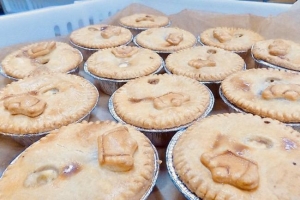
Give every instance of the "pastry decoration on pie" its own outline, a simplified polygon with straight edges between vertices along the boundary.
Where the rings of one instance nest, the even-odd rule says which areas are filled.
[[[169,18],[167,16],[161,15],[152,14],[142,13],[137,13],[135,14],[134,14],[122,17],[119,20],[120,25],[123,26],[130,28],[145,29],[149,28],[162,27],[167,26],[170,22]]]
[[[86,62],[88,71],[94,75],[100,77],[104,78],[117,79],[130,79],[151,74],[158,70],[162,63],[162,59],[156,52],[146,49],[136,47],[132,46],[118,46],[120,47],[109,48],[98,51],[90,56]]]
[[[68,124],[76,122],[90,113],[97,103],[99,94],[93,84],[79,76],[60,73],[50,73],[37,76],[31,76],[7,85],[0,90],[0,114],[1,118],[0,123],[0,132],[20,135],[33,134],[45,132],[55,129]]]
[[[264,61],[273,65],[287,69],[296,70],[296,71],[300,71],[300,44],[297,43],[290,40],[282,39],[269,39],[271,40],[266,40],[260,41],[254,44],[252,50],[252,54],[255,59],[260,61]]]
[[[300,191],[298,190],[300,171],[299,155],[300,133],[280,122],[269,118],[262,118],[256,115],[237,113],[212,115],[196,122],[185,130],[182,133],[175,142],[172,151],[172,165],[180,181],[195,195],[202,199],[222,200],[229,199],[235,200],[246,199],[297,199],[300,195]]]
[[[240,28],[228,27],[216,27],[214,28],[210,28],[203,31],[200,35],[200,39],[203,44],[208,46],[212,46],[224,49],[230,51],[242,52],[246,52],[251,48],[253,44],[259,41],[263,40],[263,37],[258,33],[249,29]]]
[[[228,76],[236,72],[244,69],[245,63],[243,59],[237,54],[219,48],[206,46],[197,46],[169,54],[165,61],[167,70],[173,74],[183,75],[195,79],[199,81],[221,81]]]
[[[289,72],[282,70],[269,69],[263,68],[265,69],[254,69],[238,72],[226,78],[221,84],[222,93],[227,100],[235,106],[243,111],[259,115],[265,117],[273,118],[286,123],[300,123],[300,74]]]
[[[32,145],[23,152],[18,157],[5,171],[0,181],[0,199],[8,199],[12,200],[29,199],[36,200],[50,197],[54,200],[93,199],[126,199],[141,200],[151,190],[156,180],[156,175],[158,168],[158,162],[155,148],[144,134],[138,131],[133,127],[116,123],[111,121],[107,121],[87,122],[85,121],[81,123],[71,124],[55,130]]]
[[[7,75],[16,79],[21,79],[36,73],[45,72],[47,73],[52,72],[61,72],[66,73],[76,69],[81,64],[82,60],[82,56],[80,52],[66,43],[53,41],[47,41],[43,42],[39,42],[28,45],[14,51],[9,54],[2,60],[1,65],[3,70]]]
[[[205,113],[212,101],[212,97],[208,88],[202,84],[195,80],[184,76],[164,74],[157,75],[150,75],[135,79],[128,82],[116,91],[113,96],[113,107],[117,115],[124,121],[129,124],[146,129],[160,129],[174,128],[191,123]]]
[[[191,47],[195,45],[197,41],[196,42],[196,37],[191,33],[185,30],[179,28],[173,27],[160,27],[158,28],[151,28],[144,31],[143,31],[136,36],[136,42],[139,46],[156,51],[168,52],[172,52]]]
[[[103,24],[99,24],[101,25],[91,25],[78,29],[74,31],[70,34],[70,41],[74,44],[81,47],[85,48],[94,49],[100,49],[114,47],[127,44],[128,43],[132,40],[132,33],[127,29],[123,27]]]

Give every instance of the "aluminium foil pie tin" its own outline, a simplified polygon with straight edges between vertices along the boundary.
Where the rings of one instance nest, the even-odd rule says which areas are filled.
[[[185,197],[186,198],[190,200],[202,200],[197,196],[193,193],[193,192],[189,190],[185,184],[181,181],[175,170],[173,163],[173,150],[179,138],[185,131],[186,130],[180,130],[176,132],[176,133],[172,138],[169,143],[167,147],[166,154],[166,164],[169,175],[172,181],[177,188]]]
[[[90,48],[79,45],[70,40],[69,41],[70,44],[81,52],[83,56],[83,61],[85,61],[94,53],[103,48]],[[133,39],[133,35],[132,35],[130,40],[123,44],[118,45],[118,46],[127,45],[131,43]]]
[[[236,113],[250,113],[243,110],[244,109],[239,108],[229,101],[224,95],[220,86],[219,91],[219,95],[224,103],[228,106],[229,110],[229,112]],[[298,123],[291,123],[281,122],[287,125],[288,126],[290,126],[295,130],[300,132],[300,122]]]
[[[12,138],[14,140],[18,143],[26,147],[30,146],[32,144],[51,132],[53,130],[49,130],[49,131],[42,132],[30,134],[18,134],[10,133],[0,132],[0,134],[6,137]],[[99,95],[98,98],[95,104],[89,112],[81,118],[74,122],[71,123],[78,123],[84,121],[89,121],[89,120],[91,113],[97,105],[99,100]]]
[[[284,70],[285,71],[298,73],[300,72],[299,70],[295,70],[286,68],[272,64],[267,62],[263,60],[256,59],[252,51],[253,47],[252,45],[251,52],[251,56],[252,58],[255,62],[255,68],[271,68],[280,70]]]
[[[208,106],[203,114],[193,121],[184,125],[178,126],[178,127],[163,129],[147,129],[140,127],[139,127],[132,125],[133,126],[138,130],[145,134],[155,146],[160,147],[166,147],[171,139],[177,131],[184,129],[188,127],[198,120],[204,118],[209,115],[212,110],[214,105],[215,99],[211,91],[208,89],[210,93],[210,102]],[[124,124],[128,124],[120,118],[115,111],[114,108],[113,102],[114,94],[111,94],[113,95],[109,98],[108,105],[109,111],[114,119],[118,122]]]
[[[145,193],[141,198],[140,200],[147,200],[147,199],[153,190],[156,184],[158,178],[160,166],[160,162],[158,152],[156,148],[152,143],[151,146],[153,148],[154,154],[154,172],[150,186]],[[2,177],[5,173],[9,165],[13,165],[19,157],[21,157],[23,152],[22,152],[14,158],[6,168],[3,172],[4,173],[0,174],[0,180]],[[79,122],[84,120],[86,119],[82,119],[77,122]],[[86,117],[90,115],[85,116]]]
[[[130,80],[134,79],[135,78],[129,79],[115,79],[99,77],[89,72],[88,67],[86,62],[85,61],[84,68],[84,72],[90,76],[94,79],[94,85],[107,95],[111,95],[119,88]],[[164,67],[164,62],[162,58],[160,67],[150,74],[156,74],[161,72],[161,71]]]

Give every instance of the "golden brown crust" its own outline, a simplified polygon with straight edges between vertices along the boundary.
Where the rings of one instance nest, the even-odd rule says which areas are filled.
[[[162,27],[158,28],[153,28],[143,31],[136,36],[136,40],[137,44],[145,48],[147,48],[156,51],[161,51],[172,52],[191,47],[195,45],[196,43],[196,37],[191,33],[182,29],[173,27],[169,27],[165,28]]]
[[[238,72],[226,78],[221,85],[222,91],[225,97],[233,104],[244,111],[262,116],[276,119],[283,122],[300,122],[300,109],[299,105],[300,101],[299,97],[300,93],[299,91],[300,81],[300,74],[287,72],[282,70],[268,69],[252,69],[241,72]]]
[[[253,45],[252,51],[252,55],[253,55],[255,59],[264,61],[277,66],[289,69],[300,71],[300,44],[294,42],[289,40],[281,39],[273,39],[269,40],[266,40],[258,42]]]
[[[187,76],[194,79],[201,81],[221,81],[229,75],[238,71],[243,70],[245,63],[243,59],[238,55],[234,53],[218,48],[205,46],[197,46],[170,54],[166,59],[166,67],[170,72],[174,74]]]
[[[142,76],[148,75],[156,71],[162,65],[162,60],[160,56],[156,53],[150,50],[136,47],[128,46],[121,46],[118,47],[100,50],[89,57],[86,63],[87,65],[87,69],[93,74],[99,77],[105,78],[118,79],[130,79]]]
[[[130,81],[115,92],[113,99],[114,110],[121,119],[127,123],[141,128],[150,129],[160,129],[173,128],[187,124],[192,122],[201,116],[207,109],[211,101],[209,90],[204,85],[193,79],[183,76],[164,74],[160,74],[158,75],[151,75],[135,79]]]
[[[257,33],[251,30],[247,29],[240,28],[226,27],[214,27],[216,28],[211,28],[204,31],[200,34],[200,38],[202,43],[205,45],[217,47],[227,50],[232,51],[248,51],[254,43],[263,39],[263,37]]]
[[[249,114],[232,113],[215,115],[202,119],[191,126],[181,135],[175,144],[172,154],[173,158],[173,166],[181,181],[194,193],[202,199],[221,200],[229,199],[233,200],[268,199],[290,199],[297,198],[300,194],[296,186],[300,183],[297,177],[300,175],[299,166],[299,154],[300,134],[291,128],[286,126],[278,121]]]
[[[157,15],[142,13],[138,13],[122,17],[119,21],[122,26],[125,26],[131,28],[150,28],[167,26],[169,23],[169,18],[166,16],[161,15]]]
[[[111,25],[102,24],[100,25],[90,25],[74,31],[70,34],[70,40],[76,45],[86,48],[96,49],[100,49],[114,47],[126,44],[132,40],[132,33],[127,29],[119,26],[115,26]]]
[[[52,132],[25,150],[13,164],[8,167],[0,182],[0,198],[13,200],[29,198],[35,200],[51,196],[52,200],[64,199],[68,200],[75,199],[130,199],[139,200],[151,186],[154,176],[156,163],[154,150],[150,142],[146,136],[131,126],[118,124],[111,121],[100,121],[88,123],[86,122],[66,126]],[[128,130],[128,136],[135,140],[138,146],[136,150],[133,154],[133,160],[134,164],[133,168],[125,172],[115,172],[98,164],[98,147],[97,138],[105,135],[112,131],[124,127]]]
[[[17,79],[20,79],[28,76],[42,69],[43,71],[52,72],[68,72],[74,69],[79,66],[82,61],[82,56],[80,52],[76,49],[72,47],[68,44],[60,42],[48,41],[50,42],[40,42],[28,45],[21,48],[11,53],[4,58],[1,63],[3,70],[7,75]]]
[[[98,99],[98,91],[92,84],[83,78],[75,75],[71,75],[60,73],[55,73],[36,76],[28,77],[8,85],[0,91],[0,113],[1,117],[0,126],[0,132],[16,134],[30,134],[39,133],[52,130],[77,121],[89,114],[96,104]],[[46,105],[42,107],[41,102],[44,102]]]

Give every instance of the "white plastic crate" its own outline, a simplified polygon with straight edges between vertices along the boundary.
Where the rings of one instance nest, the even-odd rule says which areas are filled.
[[[186,0],[182,1],[172,0],[116,0],[95,0],[91,1],[84,1],[72,4],[45,8],[15,14],[0,16],[0,47],[3,47],[24,42],[30,42],[52,38],[56,36],[63,36],[67,35],[74,30],[87,25],[99,23],[132,3],[140,3],[161,11],[168,15],[179,12],[184,9],[202,10],[223,13],[239,14],[246,13],[263,16],[276,15],[289,9],[291,5],[285,4],[278,4],[255,2],[216,0]]]

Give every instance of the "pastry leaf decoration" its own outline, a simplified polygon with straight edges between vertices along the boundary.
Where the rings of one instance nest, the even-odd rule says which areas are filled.
[[[40,99],[33,95],[28,93],[24,94],[18,95],[13,95],[5,98],[3,103],[5,108],[6,109],[13,115],[21,114],[30,117],[36,117],[42,114],[44,111],[46,107],[46,103],[44,100]]]
[[[136,140],[131,137],[129,132],[126,127],[122,126],[109,131],[103,135],[98,137],[98,157],[99,165],[105,167],[109,170],[117,172],[123,172],[131,170],[134,164],[134,154],[138,147]]]
[[[171,33],[167,36],[166,41],[171,45],[178,45],[183,39],[183,34],[181,33]]]
[[[56,48],[56,42],[52,41],[51,42],[47,42],[39,43],[30,48],[27,52],[29,57],[33,59],[37,58],[38,57],[47,55],[51,52]],[[46,61],[42,59],[41,58],[39,62],[44,62]]]
[[[220,43],[223,43],[231,40],[232,38],[232,36],[228,31],[220,29],[217,29],[213,31],[213,37],[217,39]]]
[[[300,99],[300,85],[296,84],[277,84],[275,85],[271,85],[266,88],[262,93],[262,98],[267,99],[265,100],[274,99],[283,98],[287,100],[294,101],[296,101]]]
[[[282,40],[278,39],[279,40],[274,40],[273,43],[271,43],[268,47],[269,52],[271,55],[278,56],[286,56],[284,55],[288,54],[290,47],[291,46]]]
[[[151,15],[146,15],[144,16],[139,17],[134,21],[138,22],[145,21],[149,21],[154,22],[154,17]]]
[[[112,49],[112,53],[117,57],[119,58],[123,58],[130,57],[138,52],[138,49],[136,47],[128,46],[120,46]]]
[[[211,152],[206,152],[201,155],[201,162],[211,171],[212,177],[215,182],[229,184],[240,189],[245,190],[252,190],[258,187],[259,183],[259,179],[258,168],[257,164],[247,159],[228,150],[221,152],[215,154]]]

